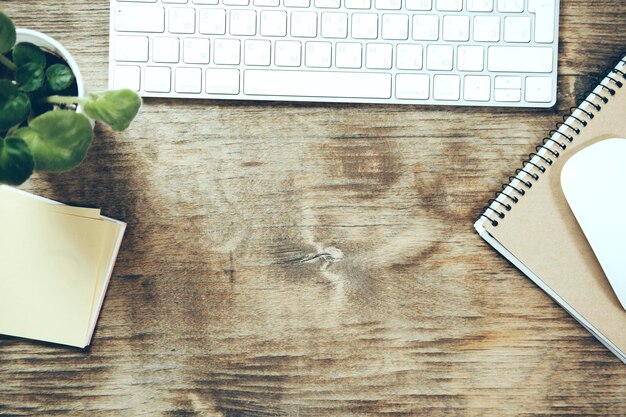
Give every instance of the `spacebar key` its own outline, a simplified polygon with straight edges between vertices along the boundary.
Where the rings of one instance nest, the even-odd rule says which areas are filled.
[[[382,73],[336,72],[310,71],[258,70],[245,70],[244,75],[244,94],[249,95],[282,96],[289,96],[343,98],[390,98],[392,78],[390,74]]]

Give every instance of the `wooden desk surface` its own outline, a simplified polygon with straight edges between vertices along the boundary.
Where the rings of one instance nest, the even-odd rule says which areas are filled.
[[[0,336],[0,415],[256,416],[479,415],[626,415],[626,367],[548,297],[479,238],[471,226],[487,200],[537,142],[575,102],[575,95],[594,84],[591,75],[601,75],[626,47],[626,8],[623,0],[562,0],[558,105],[548,110],[397,106],[224,102],[148,99],[130,131],[116,135],[101,127],[86,163],[72,174],[35,176],[22,188],[62,201],[102,208],[105,214],[128,221],[128,229],[91,348],[85,351]],[[4,1],[1,8],[21,26],[43,31],[63,42],[74,54],[92,91],[107,86],[109,1]]]

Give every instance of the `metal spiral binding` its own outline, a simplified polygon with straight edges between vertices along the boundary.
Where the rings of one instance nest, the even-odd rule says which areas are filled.
[[[558,134],[562,136],[571,143],[574,139],[573,136],[567,135],[559,130],[553,129],[552,131],[551,129],[548,135],[551,137]],[[566,116],[568,115],[564,115],[564,118],[568,117]]]
[[[596,88],[583,93],[583,97],[576,106],[569,109],[569,114],[563,115],[563,121],[556,124],[555,128],[548,133],[548,137],[543,138],[541,144],[536,146],[536,152],[530,153],[527,159],[523,161],[522,166],[515,171],[515,175],[509,177],[509,183],[503,184],[501,190],[495,193],[495,197],[489,200],[480,217],[488,220],[494,228],[500,224],[494,217],[498,219],[504,219],[507,212],[525,196],[527,190],[532,188],[533,182],[539,181],[540,175],[545,173],[552,164],[554,160],[560,157],[562,152],[566,150],[567,143],[562,142],[564,138],[570,144],[594,118],[596,113],[602,111],[602,105],[607,104],[616,93],[616,89],[622,88],[626,79],[626,56],[615,64],[607,76],[597,82]],[[584,103],[588,104],[595,110],[582,109]],[[574,114],[578,109],[579,115]],[[601,89],[596,92],[597,87]],[[542,155],[541,149],[545,151]]]

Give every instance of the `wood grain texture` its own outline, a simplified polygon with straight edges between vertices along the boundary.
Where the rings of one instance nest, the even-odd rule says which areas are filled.
[[[0,336],[0,415],[197,416],[451,416],[626,415],[626,367],[532,283],[480,239],[471,226],[484,205],[533,146],[575,102],[575,94],[585,90],[626,49],[626,8],[623,0],[562,0],[559,99],[555,109],[537,110],[403,106],[225,102],[149,99],[130,131],[118,135],[100,126],[87,162],[77,170],[63,175],[37,175],[22,188],[62,201],[102,208],[107,215],[125,220],[129,226],[91,348],[85,351]],[[1,8],[21,26],[43,31],[63,42],[78,60],[90,90],[106,87],[108,51],[108,1],[4,1]]]

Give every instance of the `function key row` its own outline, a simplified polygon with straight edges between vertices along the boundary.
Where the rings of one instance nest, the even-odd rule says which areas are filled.
[[[374,0],[375,8],[385,10],[401,10],[404,6],[405,10],[456,12],[466,11],[471,12],[491,12],[496,11],[504,13],[519,13],[524,12],[524,0],[466,0],[466,4],[461,0]],[[277,7],[281,6],[281,0],[118,0],[119,3],[152,3],[175,4],[211,5],[240,6],[249,6],[251,1],[254,6],[263,7]],[[282,5],[286,7],[307,8],[313,6],[317,8],[337,8],[341,7],[359,9],[369,9],[371,5],[371,0],[282,0]],[[529,0],[533,2],[538,0]]]

